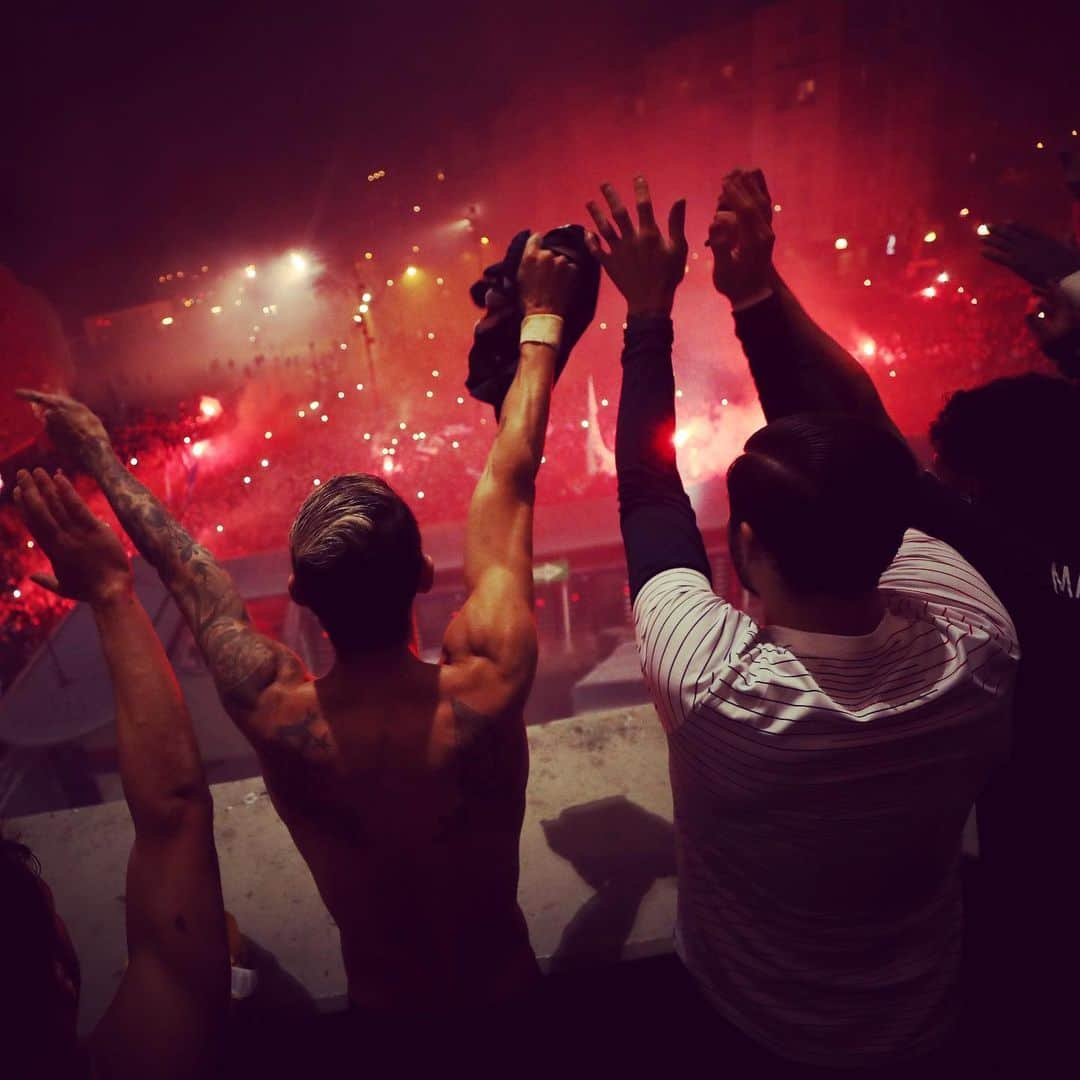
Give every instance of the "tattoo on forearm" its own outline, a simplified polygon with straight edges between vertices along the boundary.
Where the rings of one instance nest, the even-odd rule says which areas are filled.
[[[260,692],[276,678],[281,651],[249,629],[246,609],[229,576],[206,548],[199,544],[172,518],[154,495],[127,470],[117,458],[107,440],[99,439],[88,455],[98,481],[126,532],[142,555],[157,571],[182,611],[203,654],[226,704],[251,708]]]

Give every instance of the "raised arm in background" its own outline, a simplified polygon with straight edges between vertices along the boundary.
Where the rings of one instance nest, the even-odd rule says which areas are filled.
[[[471,501],[466,525],[465,580],[468,596],[459,616],[450,623],[443,644],[448,662],[479,661],[497,684],[496,696],[506,703],[523,700],[532,682],[538,653],[533,604],[533,525],[536,479],[543,455],[558,347],[557,335],[547,343],[529,340],[532,316],[563,317],[569,301],[575,270],[569,260],[541,248],[539,234],[529,237],[517,277],[525,315],[517,372],[502,406],[499,429]],[[559,323],[551,320],[542,330],[557,331]]]
[[[63,396],[22,389],[18,395],[42,409],[47,429],[54,441],[95,478],[136,548],[153,565],[184,616],[215,680],[222,703],[248,736],[261,735],[258,713],[264,696],[276,688],[297,684],[307,677],[301,660],[285,646],[256,632],[251,626],[246,608],[229,575],[206,548],[197,543],[169,514],[163,505],[119,460],[98,417],[87,406]]]
[[[685,200],[676,201],[669,214],[667,238],[658,228],[646,179],[635,179],[638,227],[610,183],[601,188],[616,225],[612,224],[594,201],[587,206],[608,249],[592,241],[606,271],[627,302],[628,310],[622,362],[623,372],[616,433],[616,463],[621,523],[632,601],[650,578],[668,569],[689,568],[698,571],[711,581],[711,570],[691,503],[683,487],[677,466],[674,442],[675,424],[675,389],[672,362],[673,327],[671,317],[675,293],[685,273],[687,246],[685,234]]]
[[[126,894],[128,965],[111,1006],[88,1041],[99,1075],[112,1078],[208,1076],[213,1048],[228,1006],[229,969],[223,903],[213,832],[213,808],[189,714],[152,623],[134,594],[129,560],[115,533],[91,512],[64,476],[20,472],[15,497],[32,535],[51,563],[55,577],[35,576],[35,581],[64,597],[87,602],[92,609],[114,689],[118,766],[136,832],[128,867]]]
[[[714,256],[713,285],[732,302],[736,330],[745,351],[766,418],[770,421],[798,412],[851,412],[895,429],[869,376],[854,357],[815,323],[774,268],[772,257],[774,242],[771,199],[761,172],[736,171],[725,177],[722,194],[708,236]]]

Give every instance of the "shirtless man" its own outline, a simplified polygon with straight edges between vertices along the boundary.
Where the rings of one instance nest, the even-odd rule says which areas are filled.
[[[290,533],[292,598],[316,613],[335,648],[336,660],[327,676],[313,680],[296,654],[252,629],[243,602],[225,571],[121,464],[95,414],[71,399],[28,391],[21,395],[43,408],[48,431],[95,477],[139,551],[157,570],[179,606],[215,678],[222,702],[259,756],[269,794],[309,867],[340,932],[351,1003],[360,1009],[392,1013],[479,1007],[509,1000],[529,989],[538,971],[517,899],[519,834],[523,819],[528,765],[523,710],[536,669],[537,641],[533,611],[532,532],[535,480],[544,448],[557,345],[537,343],[559,323],[528,316],[563,316],[572,284],[574,268],[531,238],[518,275],[525,314],[518,372],[504,403],[501,424],[469,509],[465,552],[466,603],[446,631],[441,664],[422,663],[411,646],[414,595],[431,588],[433,572],[411,510],[381,479],[360,473],[336,477],[315,491],[302,506]]]

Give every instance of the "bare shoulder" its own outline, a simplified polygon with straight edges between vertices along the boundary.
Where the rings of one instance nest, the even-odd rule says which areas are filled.
[[[314,687],[314,682],[306,678],[301,681],[275,684],[274,688],[263,695],[258,708],[259,749],[273,757],[286,756],[294,758],[298,757],[312,764],[324,764],[330,762],[336,754],[336,745],[330,725],[322,713]]]

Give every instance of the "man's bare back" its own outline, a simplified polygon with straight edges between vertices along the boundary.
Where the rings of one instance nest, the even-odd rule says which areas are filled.
[[[383,1010],[464,1007],[511,998],[538,974],[523,916],[517,906],[518,846],[529,766],[523,712],[536,670],[537,634],[533,608],[532,541],[536,478],[542,459],[562,323],[576,271],[565,257],[543,249],[536,234],[525,247],[518,278],[524,320],[517,372],[504,400],[499,428],[472,499],[465,531],[465,602],[445,633],[442,665],[422,664],[407,640],[415,595],[431,588],[434,572],[411,511],[380,477],[354,473],[333,477],[305,499],[290,534],[292,599],[314,611],[333,643],[337,662],[328,676],[312,681],[298,655],[255,630],[236,585],[210,552],[195,541],[117,456],[99,419],[83,405],[63,396],[35,393],[52,436],[96,479],[123,527],[160,576],[192,632],[226,709],[260,756],[269,791],[340,929],[351,1000],[360,1007]]]
[[[527,986],[538,972],[517,898],[519,835],[524,813],[529,754],[519,706],[484,713],[483,687],[472,686],[458,666],[426,664],[411,655],[380,676],[334,670],[325,678],[267,694],[266,711],[254,725],[272,735],[256,744],[270,796],[310,869],[321,895],[340,930],[350,998],[356,1006],[386,1010],[442,1005],[457,999],[476,1003],[505,999]]]

